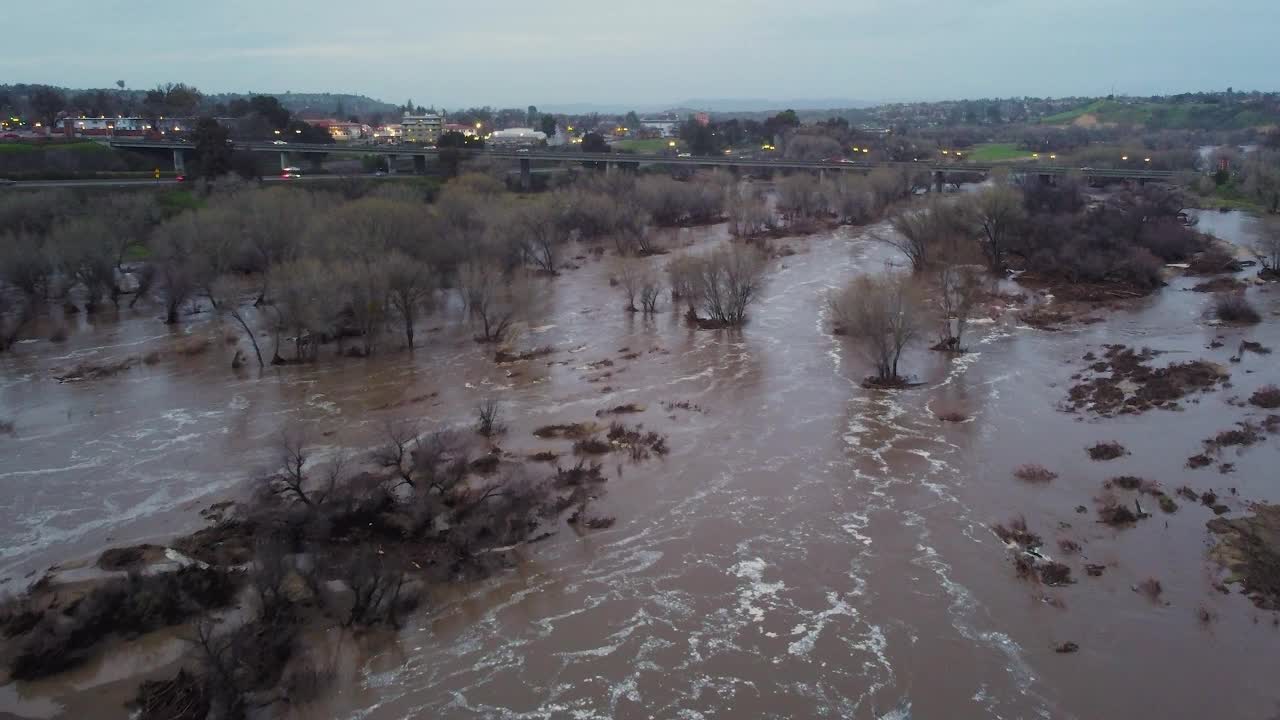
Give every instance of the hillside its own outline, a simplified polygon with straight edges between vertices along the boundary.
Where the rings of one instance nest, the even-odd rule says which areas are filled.
[[[1151,129],[1195,129],[1226,130],[1280,124],[1280,105],[1262,101],[1232,102],[1180,102],[1127,99],[1098,99],[1073,109],[1041,118],[1040,124],[1063,125],[1080,122],[1106,124],[1141,125]]]

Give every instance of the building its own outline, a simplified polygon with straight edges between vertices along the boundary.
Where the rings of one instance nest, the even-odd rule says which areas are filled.
[[[132,137],[159,137],[174,133],[182,134],[193,131],[199,119],[191,117],[181,118],[131,118],[117,117],[111,118],[67,117],[59,120],[57,124],[62,134],[67,137],[111,137],[115,136]],[[227,120],[219,119],[220,123],[226,124]]]
[[[397,142],[403,137],[403,127],[399,124],[386,124],[374,128],[373,133],[373,137],[376,142]]]
[[[373,129],[366,124],[347,122],[331,119],[321,119],[319,120],[305,120],[310,125],[328,131],[335,142],[347,142],[366,139],[373,136]]]
[[[652,130],[657,132],[659,137],[675,137],[678,133],[680,124],[678,120],[672,119],[650,118],[643,118],[641,121],[642,128]]]
[[[443,133],[454,132],[459,132],[465,137],[473,137],[478,134],[475,126],[469,124],[451,123],[446,123],[443,127]]]
[[[494,147],[527,147],[540,146],[546,142],[547,138],[545,133],[529,128],[510,128],[493,132],[487,138],[488,143]]]
[[[402,139],[407,142],[435,145],[441,136],[443,129],[443,116],[434,114],[418,115],[404,114],[401,124],[402,132]]]

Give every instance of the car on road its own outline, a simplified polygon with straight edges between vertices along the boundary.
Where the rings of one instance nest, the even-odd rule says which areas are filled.
[[[175,176],[175,182],[182,183],[186,182],[186,178],[185,174],[179,174]]]
[[[286,145],[289,143],[286,141],[277,139],[277,140],[272,141],[273,146],[274,145]]]
[[[527,153],[531,152],[529,148],[520,148],[515,151],[518,153]]]
[[[692,157],[692,154],[688,152],[677,153],[677,157],[682,158],[688,158]]]
[[[300,172],[294,172],[286,170],[279,176],[283,179],[295,179],[303,177]]]

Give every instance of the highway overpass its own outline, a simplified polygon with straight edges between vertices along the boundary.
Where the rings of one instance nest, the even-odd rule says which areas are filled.
[[[531,163],[572,163],[591,162],[604,163],[608,167],[622,162],[650,165],[789,170],[846,171],[867,172],[878,167],[908,167],[930,172],[940,179],[950,173],[974,173],[986,175],[998,168],[1005,168],[1014,173],[1054,176],[1081,174],[1092,178],[1149,181],[1171,181],[1177,173],[1140,167],[1128,168],[1079,168],[1033,163],[987,164],[930,161],[920,162],[898,162],[855,160],[816,161],[775,158],[737,157],[731,155],[700,157],[682,157],[666,155],[612,153],[594,153],[541,149],[515,150],[489,149],[458,149],[463,158],[483,157],[519,163],[523,177],[527,180]],[[390,158],[413,157],[416,169],[425,170],[426,159],[439,157],[441,150],[431,147],[407,145],[279,144],[269,141],[238,141],[230,143],[233,150],[280,154],[282,167],[290,165],[290,155],[324,155],[384,156]],[[114,148],[137,150],[165,150],[173,152],[175,169],[184,168],[185,156],[194,151],[194,144],[127,138],[113,138],[102,142]]]

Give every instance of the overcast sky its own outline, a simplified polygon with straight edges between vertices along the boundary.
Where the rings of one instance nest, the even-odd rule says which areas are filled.
[[[0,82],[36,82],[75,87],[106,87],[123,78],[132,89],[181,80],[208,92],[355,92],[398,103],[408,99],[435,107],[548,105],[583,102],[628,105],[666,104],[692,98],[842,98],[874,101],[1028,95],[1043,96],[1162,93],[1204,89],[1278,89],[1280,0],[981,0],[574,0],[464,2],[431,0],[211,0],[203,2],[136,0],[73,0],[61,3],[9,1],[0,13]]]

